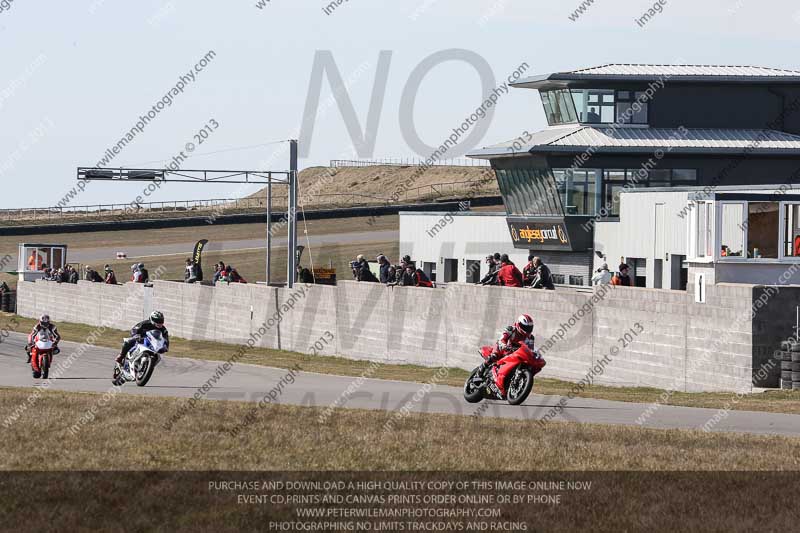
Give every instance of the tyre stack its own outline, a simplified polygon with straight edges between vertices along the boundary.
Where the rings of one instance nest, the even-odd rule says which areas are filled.
[[[780,350],[776,353],[776,357],[780,353],[781,365],[781,388],[785,390],[800,390],[800,343],[787,341],[782,341]]]

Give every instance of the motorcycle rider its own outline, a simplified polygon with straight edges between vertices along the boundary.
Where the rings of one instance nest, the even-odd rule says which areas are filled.
[[[38,366],[37,349],[35,345],[35,338],[40,331],[48,331],[54,339],[54,353],[58,353],[58,343],[61,338],[56,326],[50,320],[50,316],[44,313],[34,327],[28,339],[28,344],[26,345],[27,359],[26,364],[30,364],[33,356],[35,366]]]
[[[527,341],[533,341],[534,337],[532,334],[534,326],[533,318],[527,314],[522,314],[517,319],[515,323],[506,327],[500,332],[500,336],[490,357],[484,361],[480,369],[481,375],[488,368],[498,360],[515,351],[519,348],[521,344]]]
[[[169,335],[164,323],[164,315],[159,311],[153,311],[148,319],[138,323],[131,330],[132,337],[125,339],[120,353],[115,360],[116,364],[121,364],[128,353],[136,344],[142,340],[148,331],[159,330],[163,336],[167,350],[169,347]]]

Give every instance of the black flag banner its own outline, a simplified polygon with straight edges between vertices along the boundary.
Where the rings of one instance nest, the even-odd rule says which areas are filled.
[[[195,266],[195,270],[196,280],[199,282],[203,280],[202,261],[202,253],[205,247],[209,241],[207,239],[203,239],[198,241],[195,245],[192,257]]]

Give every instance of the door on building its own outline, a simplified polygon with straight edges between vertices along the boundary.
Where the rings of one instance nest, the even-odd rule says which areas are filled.
[[[423,262],[423,266],[422,270],[429,278],[432,282],[436,282],[436,269],[437,263],[433,262]]]
[[[671,281],[670,286],[671,290],[680,290],[684,291],[687,289],[688,281],[688,269],[684,264],[686,257],[685,255],[671,255],[670,260],[671,267],[670,272],[671,273],[670,277]]]
[[[477,260],[466,260],[466,282],[475,284],[479,283],[481,278],[480,273],[481,262]]]
[[[650,285],[654,288],[662,288],[663,278],[663,260],[666,254],[665,214],[665,204],[661,203],[656,203],[654,207],[654,230],[653,241],[654,245],[653,256],[654,257],[653,280]]]
[[[454,282],[458,281],[458,259],[444,259],[444,278],[442,281],[445,283]]]
[[[646,287],[646,258],[632,258],[628,257],[626,261],[630,268],[630,275],[634,277],[634,286],[639,287]]]

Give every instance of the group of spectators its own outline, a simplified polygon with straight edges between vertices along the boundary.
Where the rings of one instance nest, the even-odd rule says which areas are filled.
[[[513,287],[524,287],[537,289],[554,290],[555,288],[550,270],[538,256],[529,255],[528,262],[521,272],[506,254],[495,253],[486,257],[486,262],[489,268],[487,275],[481,281],[481,285],[493,285]]]
[[[600,268],[598,268],[592,279],[592,284],[596,286],[610,284],[616,286],[623,286],[634,287],[634,280],[630,273],[630,267],[625,263],[621,263],[617,272],[612,275],[608,267],[607,263],[603,263]]]
[[[59,283],[68,283],[77,284],[79,279],[79,275],[72,265],[67,265],[62,268],[53,269],[44,264],[43,263],[42,268],[44,272],[43,279],[49,281],[55,281]]]
[[[236,283],[248,283],[238,272],[232,265],[225,265],[225,263],[221,261],[215,265],[215,272],[212,280],[214,284],[219,282]],[[187,260],[187,262],[191,262],[191,260]]]
[[[368,262],[363,255],[358,255],[355,261],[350,264],[355,281],[380,283],[390,286],[397,286],[434,287],[433,283],[423,270],[417,268],[409,255],[403,256],[399,265],[393,265],[385,255],[379,254],[376,259],[378,264],[379,273],[378,277],[373,273]]]

